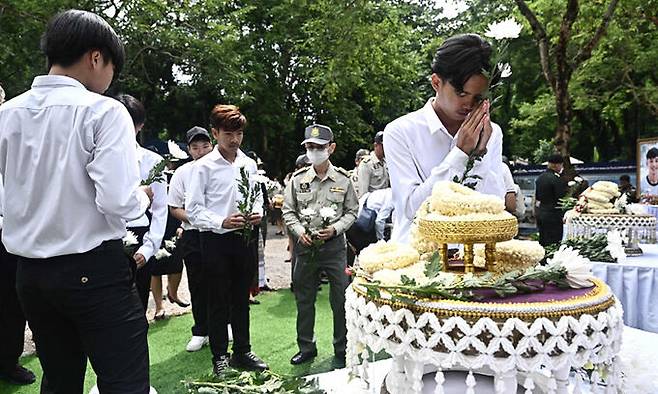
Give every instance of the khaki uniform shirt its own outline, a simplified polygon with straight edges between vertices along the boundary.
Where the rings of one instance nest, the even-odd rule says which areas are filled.
[[[322,220],[319,213],[320,209],[326,207],[333,208],[336,212],[336,216],[330,220],[329,224],[335,228],[337,236],[342,234],[355,222],[358,209],[358,200],[347,171],[343,169],[330,164],[325,179],[320,179],[313,166],[301,169],[294,173],[285,191],[284,205],[282,211],[284,221],[296,239],[306,232],[306,227],[317,229],[322,229]],[[301,210],[310,208],[316,212],[308,224],[302,220]]]
[[[358,168],[358,196],[360,197],[369,192],[390,187],[388,169],[386,165],[385,159],[379,160],[373,152],[371,155],[364,157]]]

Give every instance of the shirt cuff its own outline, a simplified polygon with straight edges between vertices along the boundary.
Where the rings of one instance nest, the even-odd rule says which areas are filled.
[[[459,148],[455,146],[448,154],[444,160],[450,167],[461,173],[465,171],[469,156]]]
[[[291,227],[291,229],[296,238],[300,238],[299,237],[306,232],[306,229],[300,224],[298,224]]]
[[[134,253],[137,253],[142,254],[147,262],[153,255],[154,254],[152,248],[149,246],[143,245]]]

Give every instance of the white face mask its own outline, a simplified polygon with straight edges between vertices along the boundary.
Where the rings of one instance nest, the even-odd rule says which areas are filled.
[[[321,150],[311,150],[307,149],[306,155],[311,163],[312,164],[314,165],[318,165],[326,161],[329,157],[329,153],[327,149]]]

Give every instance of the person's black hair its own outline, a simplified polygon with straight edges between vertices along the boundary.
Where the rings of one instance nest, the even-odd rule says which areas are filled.
[[[621,175],[619,179],[621,181],[625,181],[630,183],[630,176],[625,174],[623,175]]]
[[[135,126],[145,123],[146,117],[145,108],[143,104],[133,96],[126,94],[120,94],[113,97],[121,103],[126,107],[132,119]]]
[[[654,147],[651,147],[653,148],[649,149],[646,155],[646,159],[652,159],[658,157],[658,148]]]
[[[76,62],[86,53],[91,50],[99,50],[102,54],[104,61],[111,61],[114,66],[115,74],[119,74],[123,67],[125,60],[124,45],[112,27],[99,15],[87,11],[75,10],[67,10],[57,14],[49,20],[46,30],[41,38],[40,47],[47,58],[47,68],[50,69],[54,64],[66,67],[70,66]]]
[[[563,163],[563,156],[559,153],[554,153],[549,156],[547,161],[549,162],[547,163],[558,164]]]
[[[431,66],[432,72],[436,74],[444,80],[446,80],[459,92],[463,91],[463,87],[467,80],[474,75],[481,74],[485,71],[491,71],[490,59],[492,51],[491,45],[477,34],[464,34],[451,37],[444,41],[436,52]]]

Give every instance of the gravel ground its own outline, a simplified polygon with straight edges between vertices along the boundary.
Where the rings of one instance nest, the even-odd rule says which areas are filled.
[[[290,262],[284,262],[289,256],[287,249],[288,237],[284,236],[275,235],[276,230],[276,226],[269,226],[268,233],[268,237],[265,249],[265,271],[268,282],[268,286],[273,289],[289,288],[290,284]],[[163,305],[167,316],[175,316],[191,312],[191,307],[183,308],[168,301],[163,301]],[[187,280],[187,276],[184,269],[180,286],[178,292],[178,299],[189,302],[190,298]],[[36,351],[30,330],[28,326],[25,331],[25,338],[24,355],[32,354]],[[155,311],[155,305],[151,294],[147,316],[150,323],[153,319]],[[163,291],[166,295],[167,277],[163,276]]]

